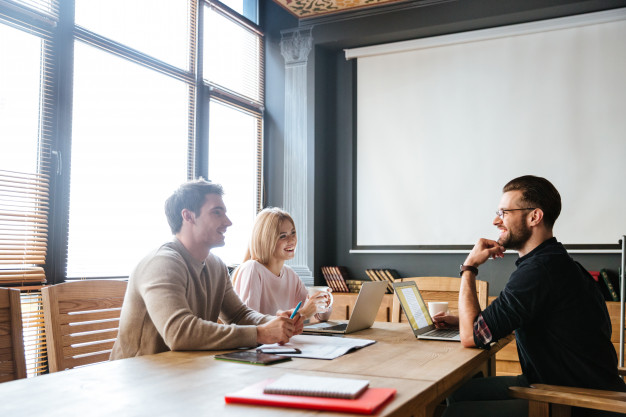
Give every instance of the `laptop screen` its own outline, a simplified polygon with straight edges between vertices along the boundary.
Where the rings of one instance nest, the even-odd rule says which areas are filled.
[[[414,281],[408,281],[406,282],[394,283],[394,288],[401,305],[410,324],[414,331],[420,329],[434,328],[434,324],[430,315],[427,307]]]

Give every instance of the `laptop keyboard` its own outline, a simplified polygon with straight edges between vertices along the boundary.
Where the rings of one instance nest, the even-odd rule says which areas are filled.
[[[323,330],[344,330],[347,328],[347,324],[341,323],[343,324],[338,324],[333,326],[323,327]]]
[[[451,338],[455,337],[459,335],[459,330],[457,329],[436,329],[426,333],[425,335],[432,336],[443,337],[447,337]]]

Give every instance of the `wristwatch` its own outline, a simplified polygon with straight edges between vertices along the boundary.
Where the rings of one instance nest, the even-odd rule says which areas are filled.
[[[460,265],[460,276],[462,276],[463,272],[466,271],[471,271],[476,277],[478,274],[478,268],[475,267],[470,265],[462,265],[464,264]]]

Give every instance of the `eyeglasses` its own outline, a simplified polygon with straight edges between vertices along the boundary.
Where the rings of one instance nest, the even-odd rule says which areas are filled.
[[[503,219],[504,216],[506,212],[512,211],[527,210],[533,210],[537,208],[518,208],[516,209],[501,209],[496,211],[497,216]]]

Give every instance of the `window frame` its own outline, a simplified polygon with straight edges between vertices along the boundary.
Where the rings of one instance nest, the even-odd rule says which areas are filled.
[[[50,181],[50,191],[48,247],[44,269],[48,285],[64,282],[67,278],[70,188],[72,113],[74,42],[80,41],[105,50],[126,59],[182,80],[190,84],[190,95],[189,132],[187,179],[208,177],[209,122],[208,103],[213,97],[252,114],[261,119],[257,135],[258,153],[256,212],[261,209],[264,201],[263,166],[264,66],[264,35],[260,26],[216,0],[188,0],[190,24],[190,35],[189,70],[183,70],[148,56],[131,48],[96,34],[75,24],[74,15],[74,1],[59,1],[59,15],[56,19],[10,1],[0,0],[0,12],[13,17],[19,25],[40,28],[49,32],[53,39],[51,52],[54,58],[54,90],[51,98],[53,115],[51,144],[52,162]],[[202,68],[204,35],[202,29],[204,6],[213,7],[248,30],[252,30],[259,36],[260,50],[259,68],[260,100],[256,101],[204,81]]]

